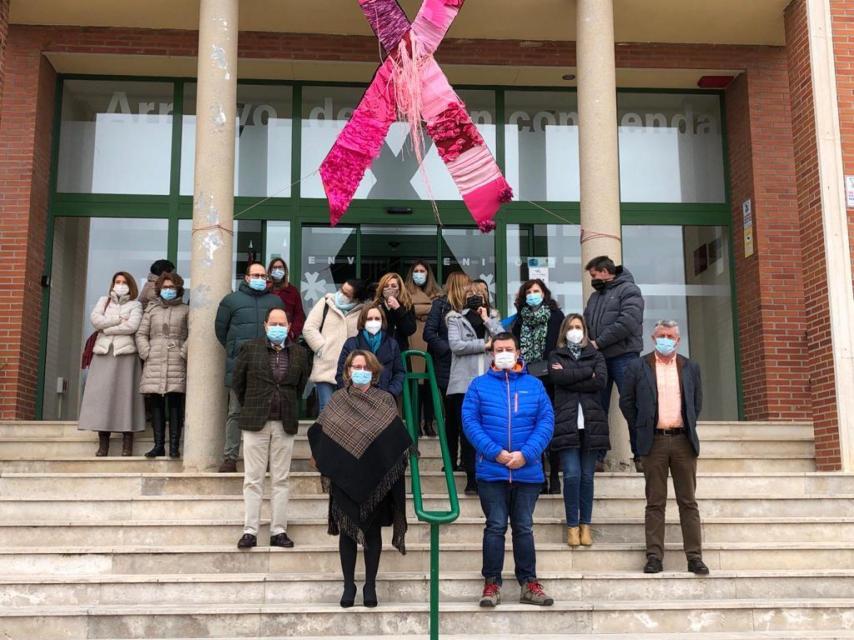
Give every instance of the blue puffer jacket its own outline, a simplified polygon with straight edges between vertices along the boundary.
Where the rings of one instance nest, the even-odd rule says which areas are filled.
[[[464,432],[476,451],[476,476],[479,481],[505,481],[525,483],[541,483],[545,481],[541,458],[552,437],[554,428],[554,415],[552,406],[543,384],[535,377],[527,374],[524,368],[518,371],[500,371],[490,368],[485,374],[474,379],[465,396],[462,411]],[[525,456],[526,466],[512,471],[495,460],[503,449],[509,452],[519,451]]]

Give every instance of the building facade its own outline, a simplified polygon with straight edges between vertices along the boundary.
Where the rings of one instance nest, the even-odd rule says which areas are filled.
[[[854,1],[820,0],[713,2],[565,0],[469,0],[436,55],[516,192],[489,235],[477,231],[435,149],[429,146],[423,176],[406,143],[406,128],[397,123],[341,224],[332,229],[317,168],[355,107],[381,58],[356,1],[243,0],[209,0],[127,6],[106,2],[0,0],[0,279],[0,419],[74,420],[81,390],[80,351],[90,331],[89,312],[115,271],[126,270],[143,281],[153,260],[168,257],[187,280],[193,310],[190,385],[188,459],[221,408],[217,401],[193,408],[192,393],[221,386],[209,318],[218,296],[233,286],[249,259],[285,258],[307,308],[350,276],[374,280],[389,270],[405,272],[416,258],[429,261],[440,280],[456,269],[488,280],[502,315],[511,313],[516,290],[534,269],[545,274],[564,311],[583,309],[585,258],[605,251],[620,258],[645,293],[647,332],[661,318],[676,318],[683,327],[683,350],[704,368],[705,420],[813,420],[818,468],[854,470],[854,304],[846,174],[854,174],[854,77],[848,32],[854,24]],[[418,2],[401,3],[414,16]]]

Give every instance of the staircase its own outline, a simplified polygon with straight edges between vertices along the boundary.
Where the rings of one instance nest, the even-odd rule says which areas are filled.
[[[327,500],[316,474],[308,469],[308,442],[301,434],[294,451],[289,533],[297,545],[293,551],[260,547],[248,552],[235,548],[242,531],[242,474],[183,474],[180,461],[140,457],[152,445],[149,433],[136,438],[134,458],[119,458],[120,440],[113,440],[110,458],[94,458],[95,434],[78,432],[73,422],[0,422],[0,638],[128,638],[425,637],[428,617],[429,528],[411,518],[406,557],[387,547],[381,562],[378,609],[339,609],[341,590],[336,540],[326,535]],[[687,574],[675,502],[669,505],[665,573],[644,576],[643,481],[638,473],[597,474],[593,548],[570,550],[564,543],[563,505],[561,496],[542,496],[535,515],[539,575],[557,604],[547,610],[521,606],[512,578],[505,580],[504,603],[497,611],[479,609],[482,519],[478,498],[461,497],[461,519],[442,531],[442,628],[447,637],[568,638],[854,638],[854,475],[815,473],[812,428],[809,424],[705,423],[700,426],[703,447],[698,485],[706,561],[713,573],[704,579]],[[436,440],[421,440],[425,506],[440,508],[446,506]],[[270,534],[262,527],[258,542],[265,544]],[[512,572],[510,550],[505,568]]]

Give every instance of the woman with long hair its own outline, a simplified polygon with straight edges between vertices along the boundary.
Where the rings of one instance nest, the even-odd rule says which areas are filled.
[[[267,269],[267,273],[271,279],[271,286],[269,292],[279,297],[283,302],[290,325],[289,336],[292,341],[296,341],[301,336],[305,320],[305,314],[300,294],[297,288],[289,282],[289,272],[287,264],[283,258],[277,257],[271,260]]]
[[[411,299],[416,321],[416,332],[409,337],[409,348],[421,351],[428,351],[428,346],[424,336],[424,328],[434,300],[441,295],[441,290],[438,285],[429,264],[423,260],[418,260],[411,265],[406,278],[405,286]],[[422,382],[419,386],[419,410],[422,436],[435,437],[433,404],[428,385]],[[413,363],[413,372],[424,373],[423,361],[416,359]]]
[[[374,303],[381,306],[387,319],[389,335],[396,340],[401,352],[409,349],[409,337],[415,333],[417,328],[413,304],[408,290],[404,285],[403,280],[399,274],[391,272],[382,276],[377,285],[374,299]]]

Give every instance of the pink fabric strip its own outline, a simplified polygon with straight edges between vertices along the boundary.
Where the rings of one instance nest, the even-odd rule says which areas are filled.
[[[359,0],[361,8],[373,31],[380,41],[386,52],[392,53],[410,30],[410,23],[406,14],[396,0]]]

